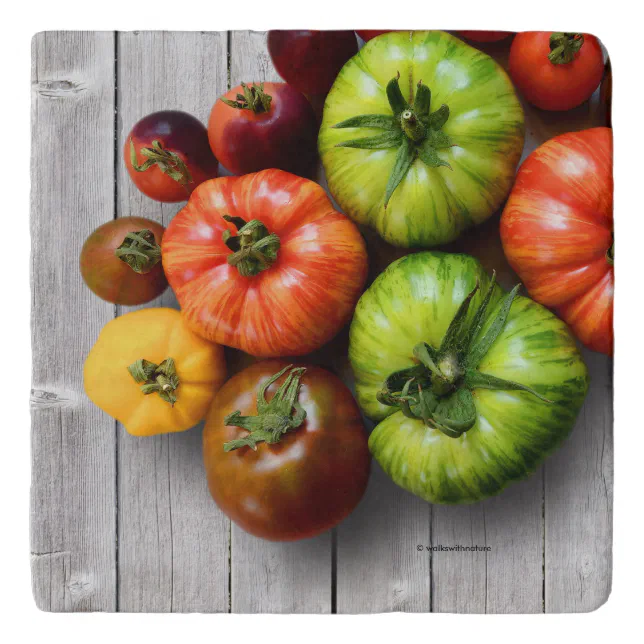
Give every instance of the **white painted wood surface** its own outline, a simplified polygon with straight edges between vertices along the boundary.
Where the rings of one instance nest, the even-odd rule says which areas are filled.
[[[229,86],[244,81],[278,80],[260,32],[161,32],[55,32],[37,34],[33,41],[32,256],[33,325],[32,574],[35,600],[43,610],[62,611],[355,613],[384,611],[521,613],[526,612],[584,612],[600,606],[610,592],[612,533],[612,361],[601,355],[583,352],[592,376],[591,390],[571,438],[535,475],[485,502],[467,507],[431,506],[395,486],[375,464],[366,496],[353,514],[333,532],[295,544],[272,544],[250,536],[229,522],[208,496],[201,455],[201,427],[178,435],[135,439],[88,401],[82,390],[82,362],[103,324],[130,309],[105,304],[84,287],[77,266],[80,246],[94,228],[115,216],[141,215],[167,224],[181,206],[150,201],[132,186],[122,162],[122,147],[131,126],[144,115],[160,109],[184,109],[206,122],[212,104]],[[588,104],[563,115],[546,114],[526,106],[527,139],[523,156],[556,133],[603,124],[603,111],[596,97]],[[517,280],[503,259],[496,215],[450,248],[478,256],[488,269],[497,268],[506,287]],[[341,333],[330,348],[311,357],[352,382],[346,358],[346,333]],[[367,234],[374,275],[400,253]],[[419,546],[489,546],[489,552],[429,552]],[[481,47],[505,65],[508,45],[500,44]],[[234,372],[251,359],[237,352],[227,351],[229,367]],[[150,305],[177,306],[170,290]]]

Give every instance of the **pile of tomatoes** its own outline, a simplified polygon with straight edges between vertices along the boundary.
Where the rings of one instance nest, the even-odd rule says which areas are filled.
[[[357,31],[366,43],[360,51],[355,32],[269,31],[267,47],[283,83],[241,83],[214,102],[207,128],[192,115],[171,110],[150,114],[134,125],[125,142],[124,161],[133,183],[152,200],[185,202],[165,231],[157,222],[133,216],[105,223],[87,238],[80,255],[81,276],[96,296],[127,307],[152,301],[170,285],[182,309],[148,308],[126,313],[105,326],[84,365],[85,391],[94,402],[137,436],[188,430],[205,417],[204,455],[210,493],[225,513],[248,532],[274,541],[307,538],[337,525],[356,507],[366,489],[372,454],[396,483],[433,503],[475,502],[528,475],[570,432],[587,390],[587,371],[570,330],[590,349],[612,353],[613,264],[611,130],[599,128],[557,136],[533,152],[516,173],[524,142],[524,117],[518,93],[541,110],[569,110],[588,100],[603,78],[604,60],[597,39],[586,34],[532,32],[515,35],[510,45],[509,76],[488,55],[446,32]],[[431,248],[456,239],[464,230],[489,218],[507,200],[499,228],[505,254],[533,299],[503,291],[472,257],[431,251],[409,254],[394,262],[366,289],[369,255],[359,226],[373,228],[387,243],[403,248]],[[355,376],[355,396],[335,374],[307,362],[305,357],[327,345],[350,321],[348,356]],[[232,347],[260,359],[227,381],[223,346]],[[460,32],[466,41],[506,47],[512,35],[505,32]],[[336,207],[313,177],[319,158],[322,163]],[[326,95],[321,123],[308,99]],[[362,414],[378,424],[368,439]]]

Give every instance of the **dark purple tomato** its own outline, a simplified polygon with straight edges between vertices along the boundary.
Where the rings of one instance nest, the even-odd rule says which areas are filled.
[[[235,375],[219,390],[207,416],[203,434],[203,452],[209,489],[213,498],[224,513],[246,532],[270,541],[291,541],[312,537],[336,526],[354,510],[364,494],[369,477],[371,459],[367,442],[367,436],[360,411],[350,391],[338,377],[319,367],[294,367],[281,359],[255,363]]]
[[[80,257],[80,268],[82,277],[86,284],[97,296],[109,302],[124,305],[139,305],[150,301],[162,293],[168,284],[163,271],[161,260],[161,243],[164,232],[163,226],[155,221],[140,217],[123,217],[107,222],[92,232],[83,245]]]
[[[217,176],[218,163],[211,151],[205,126],[192,115],[179,111],[161,111],[150,114],[136,123],[127,137],[124,147],[124,160],[130,176],[138,189],[152,199],[162,202],[178,202],[187,200],[194,189],[204,181]]]
[[[227,170],[236,175],[246,174],[266,169],[275,168],[306,176],[312,172],[316,158],[318,125],[312,106],[303,94],[285,83],[265,83],[257,85],[241,85],[230,90],[213,105],[208,126],[208,135],[212,151]]]
[[[318,31],[296,30],[275,30],[268,33],[268,49],[276,70],[285,81],[301,92],[308,95],[325,94],[331,87],[339,71],[347,61],[359,51],[355,31]]]

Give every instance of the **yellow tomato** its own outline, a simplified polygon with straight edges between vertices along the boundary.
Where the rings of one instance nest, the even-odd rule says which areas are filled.
[[[179,311],[167,308],[149,308],[129,313],[113,320],[106,324],[86,359],[84,369],[84,384],[87,395],[96,405],[123,424],[129,433],[136,436],[144,436],[188,430],[204,418],[213,397],[226,378],[226,367],[222,348],[203,339],[188,329]]]

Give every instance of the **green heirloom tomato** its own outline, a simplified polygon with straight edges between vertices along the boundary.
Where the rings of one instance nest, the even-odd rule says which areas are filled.
[[[357,222],[371,226],[389,243],[403,247],[429,247],[453,241],[465,228],[482,222],[498,209],[510,190],[524,143],[524,121],[522,108],[508,76],[492,58],[451,35],[440,31],[422,32],[392,32],[371,40],[344,65],[326,99],[318,144],[330,191],[343,210]]]
[[[541,305],[517,295],[518,287],[506,294],[485,272],[477,260],[469,256],[426,251],[395,260],[360,298],[350,330],[349,356],[355,374],[357,399],[365,414],[379,423],[370,436],[369,446],[378,463],[398,485],[433,503],[472,503],[501,491],[507,484],[530,474],[570,433],[589,385],[586,366],[566,325]]]

